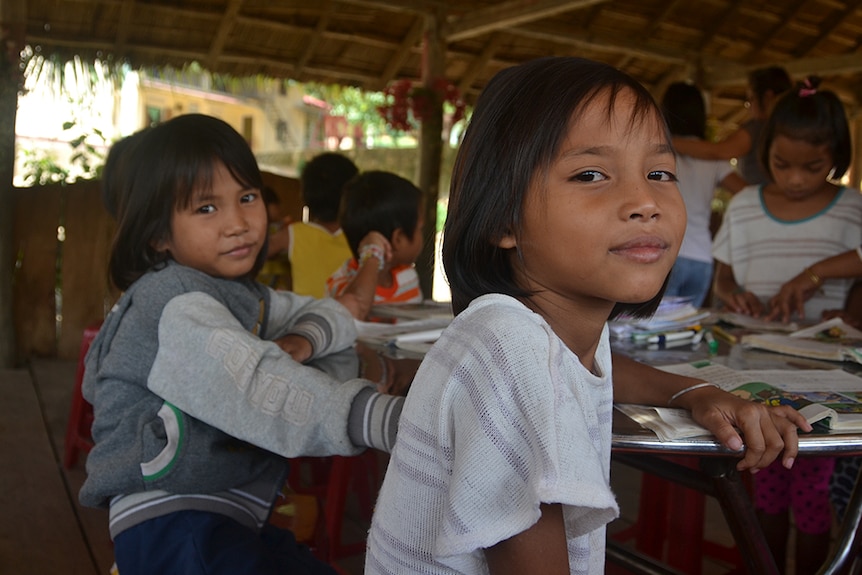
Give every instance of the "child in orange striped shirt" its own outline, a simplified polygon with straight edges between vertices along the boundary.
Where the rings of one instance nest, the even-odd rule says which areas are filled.
[[[359,311],[354,313],[358,319],[365,319],[373,304],[394,303],[420,303],[423,298],[414,264],[423,247],[423,228],[424,222],[421,190],[404,178],[386,171],[370,171],[361,174],[349,182],[344,189],[340,213],[340,223],[354,257],[344,263],[327,281],[327,293],[334,298],[352,293],[359,303]]]

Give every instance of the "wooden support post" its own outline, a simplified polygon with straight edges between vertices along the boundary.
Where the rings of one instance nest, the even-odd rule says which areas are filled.
[[[439,186],[442,158],[443,107],[442,98],[429,98],[429,110],[427,116],[423,119],[420,130],[420,155],[419,172],[417,185],[424,193],[424,212],[425,216],[424,239],[424,246],[416,265],[424,298],[431,298],[433,294],[434,258],[437,204],[439,197]],[[434,81],[444,76],[445,42],[441,33],[442,16],[438,14],[426,16],[423,44],[423,61],[422,80],[429,93],[433,94]]]
[[[12,186],[14,169],[15,129],[17,109],[17,96],[22,78],[20,66],[20,52],[23,48],[26,25],[26,0],[0,0],[0,76],[0,368],[12,368],[16,360],[16,347],[14,334],[12,284],[16,250],[13,244],[14,204],[16,196]]]

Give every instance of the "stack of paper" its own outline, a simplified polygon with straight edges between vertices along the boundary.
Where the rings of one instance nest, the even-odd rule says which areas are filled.
[[[839,318],[832,319],[788,334],[770,333],[755,333],[742,336],[741,343],[747,347],[767,350],[789,355],[827,361],[850,361],[862,363],[862,332],[847,324]]]
[[[620,338],[628,337],[645,338],[657,334],[682,331],[693,328],[700,328],[701,322],[710,316],[710,312],[706,310],[701,310],[691,304],[691,297],[668,297],[663,299],[656,312],[652,317],[643,319],[624,317],[617,318],[608,325],[613,336]]]

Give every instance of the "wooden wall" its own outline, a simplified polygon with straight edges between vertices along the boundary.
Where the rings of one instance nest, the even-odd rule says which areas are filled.
[[[53,185],[15,190],[14,239],[16,262],[13,279],[14,317],[18,359],[22,361],[32,357],[77,358],[83,328],[102,319],[119,295],[108,280],[107,265],[115,223],[101,205],[99,181],[88,181],[69,185]],[[298,180],[264,172],[264,182],[273,188],[280,197],[282,212],[297,221],[301,219],[302,205]],[[62,322],[56,322],[57,315],[62,314]],[[54,304],[61,300],[61,310]]]

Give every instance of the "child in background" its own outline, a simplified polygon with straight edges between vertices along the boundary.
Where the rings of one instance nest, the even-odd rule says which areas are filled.
[[[678,256],[671,273],[665,295],[691,297],[693,306],[703,306],[711,284],[713,269],[713,261],[711,252],[712,234],[710,227],[712,211],[712,202],[716,188],[720,186],[734,194],[741,190],[747,184],[734,170],[729,162],[721,160],[704,160],[682,155],[677,157],[678,186],[685,203],[687,218],[686,232]],[[706,138],[706,110],[702,94],[696,86],[682,82],[670,84],[662,99],[661,106],[672,136],[687,140],[702,141]]]
[[[767,301],[779,292],[783,283],[800,273],[808,274],[821,290],[805,303],[801,320],[820,321],[823,311],[843,307],[852,281],[848,279],[830,279],[822,282],[808,267],[823,259],[856,248],[862,241],[862,196],[858,190],[846,188],[833,182],[841,177],[849,166],[851,155],[850,135],[843,105],[833,92],[818,90],[819,80],[811,77],[776,102],[764,128],[763,164],[767,167],[772,183],[747,188],[732,198],[715,239],[713,253],[717,263],[714,294],[729,310],[754,316],[768,315]],[[773,464],[755,476],[756,508],[780,572],[784,572],[791,507],[796,523],[796,574],[815,573],[828,553],[832,521],[828,489],[835,458],[804,458],[790,471]]]
[[[269,255],[257,276],[257,280],[270,288],[284,290],[290,289],[292,284],[290,275],[291,269],[289,260],[285,251],[278,251]],[[276,236],[290,224],[290,217],[282,216],[279,197],[271,187],[265,185],[261,191],[261,195],[267,209],[268,225],[268,233],[271,237]]]
[[[118,193],[126,178],[129,162],[139,141],[146,132],[147,127],[139,131],[124,137],[114,143],[111,147],[106,158],[102,171],[101,199],[104,206],[110,215],[116,219],[118,211]]]
[[[858,190],[846,188],[836,183],[849,167],[851,155],[851,143],[848,125],[842,104],[833,92],[817,90],[818,79],[812,78],[779,99],[765,126],[762,159],[775,183],[748,187],[731,200],[714,242],[713,255],[717,261],[714,295],[732,311],[755,316],[768,315],[771,311],[767,306],[770,299],[779,292],[784,282],[801,273],[811,276],[810,266],[821,260],[858,247],[862,241],[862,196]],[[818,276],[819,292],[806,302],[800,320],[820,321],[824,310],[843,308],[852,279],[831,279],[821,282]]]
[[[660,111],[642,85],[611,66],[579,58],[541,58],[495,74],[479,98],[455,162],[442,257],[452,290],[455,319],[428,353],[416,374],[399,423],[399,434],[376,506],[369,537],[365,573],[488,573],[605,573],[605,525],[619,513],[609,483],[612,401],[686,407],[726,445],[742,446],[733,424],[739,425],[749,445],[764,448],[741,459],[738,469],[759,469],[773,460],[784,446],[783,464],[791,466],[797,450],[796,426],[811,430],[798,413],[787,407],[769,408],[736,397],[702,381],[669,374],[611,355],[607,320],[623,312],[648,317],[656,308],[685,230],[685,209],[675,183],[675,158]]]
[[[773,66],[755,70],[749,74],[746,104],[749,108],[750,118],[737,130],[718,143],[705,140],[694,140],[677,137],[673,137],[673,145],[679,154],[707,160],[726,160],[737,159],[739,172],[748,185],[759,185],[767,183],[769,179],[760,160],[761,133],[772,104],[777,97],[791,88],[792,82],[786,70],[778,66]]]
[[[270,238],[269,257],[286,252],[291,265],[292,291],[300,295],[309,295],[319,298],[324,297],[327,278],[347,259],[351,257],[351,252],[338,221],[339,208],[344,185],[358,173],[358,169],[350,159],[338,153],[327,152],[316,156],[307,163],[301,174],[301,185],[303,202],[308,207],[308,222],[293,222]]]
[[[401,400],[378,395],[368,381],[358,379],[342,382],[302,363],[350,347],[356,335],[352,315],[340,303],[274,291],[253,280],[266,255],[267,213],[261,197],[262,179],[254,157],[244,138],[226,123],[211,117],[192,113],[149,129],[137,144],[112,195],[116,200],[118,225],[110,261],[111,280],[123,294],[104,323],[87,356],[83,395],[94,406],[93,447],[87,459],[87,478],[79,494],[83,505],[110,508],[110,527],[118,570],[124,574],[218,574],[335,573],[286,532],[265,523],[287,473],[287,458],[303,455],[356,454],[365,446],[386,447],[393,439]]]
[[[328,296],[337,297],[345,293],[354,293],[363,311],[357,319],[364,319],[373,304],[396,303],[420,303],[423,298],[414,264],[422,250],[423,234],[422,192],[409,181],[395,174],[381,171],[364,172],[345,186],[340,215],[340,222],[353,254],[327,281]]]

